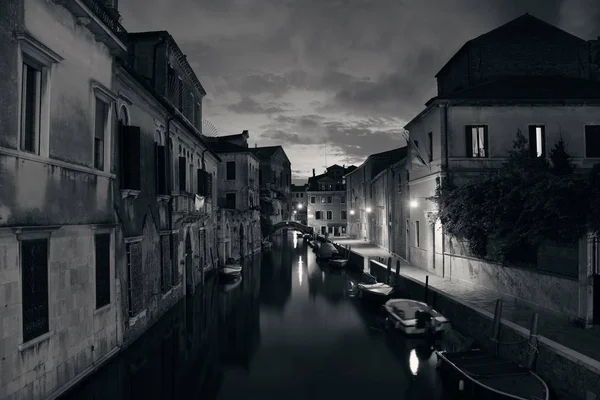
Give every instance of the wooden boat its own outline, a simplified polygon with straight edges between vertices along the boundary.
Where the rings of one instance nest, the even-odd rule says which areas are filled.
[[[456,391],[473,399],[504,399],[527,400],[536,399],[549,400],[550,392],[546,383],[536,374],[526,368],[511,361],[490,354],[482,350],[477,349],[463,352],[455,352],[435,351],[438,358],[438,367],[445,381],[452,384]]]
[[[230,282],[220,285],[220,289],[221,291],[226,293],[231,291],[240,285],[242,281],[242,276],[238,275]]]
[[[334,267],[341,268],[347,267],[346,266],[349,260],[345,259],[334,258],[329,260],[329,264]]]
[[[440,333],[449,330],[451,326],[450,321],[425,303],[409,299],[392,299],[387,301],[384,307],[388,314],[387,321],[395,328],[410,336],[415,335],[422,335],[430,333]]]
[[[224,277],[229,278],[235,278],[241,275],[242,268],[241,265],[233,264],[229,265],[227,265],[220,269],[219,273]]]
[[[394,290],[394,288],[384,283],[377,282],[379,283],[366,284],[366,283],[358,283],[359,295],[360,298],[369,298],[379,300],[387,300]]]
[[[303,238],[305,242],[309,242],[311,240],[312,236],[309,234],[305,234],[304,233]]]

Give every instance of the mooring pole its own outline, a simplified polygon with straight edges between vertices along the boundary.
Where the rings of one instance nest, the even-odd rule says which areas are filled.
[[[531,325],[528,343],[529,347],[527,352],[528,356],[527,361],[527,368],[534,369],[535,364],[537,357],[538,334],[537,336],[538,328],[538,314],[534,313],[532,317]]]
[[[498,353],[498,343],[500,335],[501,322],[502,312],[502,299],[497,299],[495,307],[492,336],[493,346],[493,352],[496,356]]]
[[[424,301],[426,304],[428,299],[429,281],[429,277],[430,276],[426,275],[425,282],[425,288]]]
[[[400,279],[400,260],[397,260],[396,264],[396,268],[395,275],[396,275],[395,280],[395,285],[399,285]]]
[[[388,257],[387,264],[387,284],[390,285],[391,277],[391,268],[392,262],[391,257]]]

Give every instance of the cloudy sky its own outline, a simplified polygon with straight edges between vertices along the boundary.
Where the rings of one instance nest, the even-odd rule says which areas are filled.
[[[179,44],[208,93],[204,102],[204,117],[223,135],[249,130],[251,146],[282,145],[291,161],[294,178],[305,179],[315,167],[320,174],[326,165],[360,163],[370,154],[405,145],[401,135],[402,126],[422,109],[425,102],[435,95],[436,84],[434,75],[464,42],[527,12],[585,39],[592,39],[600,35],[600,1],[593,0],[119,0],[123,23],[128,31],[168,30]]]

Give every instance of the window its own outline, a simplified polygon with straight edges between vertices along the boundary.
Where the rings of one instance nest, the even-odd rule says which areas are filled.
[[[346,234],[347,233],[346,226],[342,226],[341,228],[341,232],[342,234]]]
[[[171,274],[172,270],[171,265],[171,254],[170,235],[163,235],[160,237],[161,241],[160,251],[161,261],[161,288],[163,293],[166,293],[171,287],[172,283]]]
[[[134,317],[142,312],[144,303],[143,294],[143,278],[144,280],[142,265],[142,250],[141,241],[140,241],[126,243],[126,260],[128,279],[128,311],[130,317]]]
[[[327,203],[332,203],[332,196],[327,196]]]
[[[477,158],[488,157],[488,134],[486,126],[466,126],[466,145],[467,157],[472,158]]]
[[[545,127],[542,125],[529,125],[529,152],[531,157],[534,158],[545,157]]]
[[[225,208],[231,209],[235,209],[236,207],[236,193],[227,193],[226,196],[226,201]]]
[[[304,197],[304,193],[300,193],[300,197],[303,198]]]
[[[42,66],[27,59],[23,62],[22,71],[21,115],[21,137],[20,146],[21,150],[37,154],[40,152],[40,133],[41,111],[42,79]]]
[[[347,196],[343,195],[341,197],[341,202],[342,204],[346,203],[346,197]]]
[[[428,142],[429,160],[427,161],[431,162],[433,159],[433,141],[432,132],[429,132],[428,135]]]
[[[111,237],[109,233],[95,234],[95,253],[96,297],[96,310],[106,305],[110,304],[110,239]]]
[[[327,231],[329,234],[333,233],[333,228],[332,226],[328,226]]]
[[[331,211],[327,211],[326,216],[327,216],[327,220],[332,220],[333,218],[333,212]]]
[[[171,270],[172,285],[176,287],[179,283],[179,281],[178,250],[179,244],[178,233],[175,233],[170,236],[171,240],[170,239],[171,255],[172,257],[171,262],[172,272]]]
[[[311,196],[310,198],[310,202],[311,204],[315,204],[316,202],[316,198],[315,196]]]
[[[585,137],[586,157],[591,158],[600,158],[600,125],[585,125]]]
[[[321,211],[315,211],[315,218],[316,220],[320,220],[321,218]]]
[[[402,191],[402,182],[401,175],[402,174],[398,173],[397,178],[397,185],[398,185],[397,189],[398,193],[401,193]]]
[[[325,204],[326,202],[326,198],[325,196],[321,196],[321,204]]]
[[[48,272],[48,238],[22,240],[20,246],[21,254],[20,254],[22,277],[22,296],[23,342],[27,342],[49,332],[49,317]]]
[[[415,245],[416,247],[420,247],[420,223],[419,221],[415,221]]]
[[[95,101],[94,128],[94,168],[100,170],[104,170],[105,143],[105,139],[108,120],[108,115],[109,107],[107,103],[96,97]]]
[[[235,180],[236,178],[236,164],[233,160],[232,162],[227,162],[226,165],[226,179],[229,180]]]
[[[167,170],[166,166],[167,158],[167,150],[164,144],[163,137],[161,132],[157,132],[159,139],[155,144],[156,174],[156,193],[160,195],[167,195]]]
[[[263,183],[263,177],[262,170],[259,169],[259,185],[262,185]]]
[[[343,210],[341,212],[341,218],[342,220],[346,220],[347,218],[347,211]]]

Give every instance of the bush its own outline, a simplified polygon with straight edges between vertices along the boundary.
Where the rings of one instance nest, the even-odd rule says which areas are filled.
[[[600,168],[595,169],[593,181],[576,172],[562,138],[554,145],[547,160],[543,158],[532,158],[529,154],[528,141],[519,131],[506,161],[501,168],[488,171],[479,179],[458,187],[450,186],[438,188],[436,195],[433,199],[438,205],[438,215],[447,234],[467,243],[474,256],[501,262],[531,261],[538,246],[544,242],[571,243],[579,238],[586,230],[588,225],[600,226],[598,222],[587,224],[587,220],[600,221],[599,207],[594,208],[595,218],[590,218],[590,193],[595,190],[595,199],[600,198]]]

